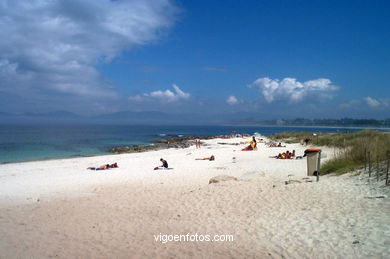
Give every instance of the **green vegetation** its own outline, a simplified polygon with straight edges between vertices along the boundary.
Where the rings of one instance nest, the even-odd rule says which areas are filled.
[[[364,167],[364,162],[350,160],[349,158],[345,157],[337,157],[333,159],[328,161],[321,166],[321,173],[322,175],[331,173],[342,174],[350,172],[355,170]]]
[[[385,132],[372,131],[368,130],[364,130],[356,133],[318,133],[317,137],[310,133],[305,132],[289,133],[282,133],[271,136],[271,139],[278,140],[282,139],[288,143],[295,143],[299,142],[303,139],[307,138],[311,139],[311,143],[320,146],[338,147],[340,151],[337,157],[324,163],[321,168],[321,174],[335,173],[340,174],[352,171],[356,169],[364,167],[365,163],[368,162],[368,157],[369,155],[372,163],[377,160],[382,161],[389,159],[390,155],[390,134]]]

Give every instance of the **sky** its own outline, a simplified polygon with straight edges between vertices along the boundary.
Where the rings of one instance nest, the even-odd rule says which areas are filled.
[[[234,1],[202,0],[193,1],[141,0],[0,0],[0,112],[12,113],[66,111],[84,115],[95,115],[123,111],[159,111],[168,113],[225,114],[253,113],[261,119],[299,118],[390,118],[390,1],[382,0],[327,1],[261,0]]]

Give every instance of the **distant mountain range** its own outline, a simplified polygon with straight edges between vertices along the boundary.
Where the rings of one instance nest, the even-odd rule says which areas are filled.
[[[15,114],[0,112],[0,123],[3,124],[11,123],[24,124],[38,123],[57,124],[111,124],[115,125],[120,124],[158,124],[175,124],[179,125],[181,124],[186,125],[195,124],[220,124],[221,120],[214,120],[205,116],[197,114],[171,114],[155,111],[138,112],[130,111],[126,111],[94,116],[84,116],[65,111],[54,111],[56,112],[38,113],[29,112],[20,114]]]
[[[120,124],[169,125],[221,125],[225,124],[236,125],[268,125],[291,126],[338,126],[345,127],[349,126],[364,127],[390,127],[390,119],[379,120],[373,119],[353,119],[349,118],[335,119],[307,119],[303,118],[270,120],[262,120],[256,113],[244,112],[240,112],[221,114],[203,114],[191,113],[181,114],[167,113],[156,111],[146,111],[142,112],[128,111],[124,111],[101,115],[93,116],[84,116],[66,111],[56,111],[52,112],[40,113],[29,112],[18,114],[0,112],[0,124],[16,123],[19,124],[41,124],[45,123],[50,124],[109,124],[116,125]]]

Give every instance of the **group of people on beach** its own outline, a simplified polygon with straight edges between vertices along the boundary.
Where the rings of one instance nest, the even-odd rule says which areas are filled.
[[[196,138],[194,142],[195,142],[196,149],[201,148],[201,142],[199,138]]]
[[[294,159],[295,157],[295,151],[294,149],[292,153],[287,150],[286,152],[280,153],[276,156],[272,156],[272,158],[283,159]],[[105,170],[113,168],[118,168],[118,164],[116,163],[112,163],[114,164],[105,164],[98,167],[89,167],[86,169],[93,170]],[[255,137],[256,136],[253,136],[248,146],[241,150],[244,151],[250,151],[257,150],[257,141]],[[154,168],[154,170],[164,170],[169,169],[168,164],[168,163],[165,159],[161,158],[160,159],[161,165]],[[215,159],[214,155],[209,156],[211,157],[199,158],[194,159],[196,160],[205,160],[214,161]],[[201,144],[200,140],[198,137],[194,142],[197,149],[200,148]],[[268,145],[271,147],[283,147],[281,143],[275,144],[276,143],[272,143]]]
[[[280,153],[276,156],[271,156],[271,158],[282,159],[294,159],[295,157],[295,150],[292,151],[294,152],[290,152],[287,150],[286,152]]]
[[[116,162],[112,164],[105,164],[98,167],[89,167],[86,169],[91,170],[97,171],[100,170],[106,170],[114,168],[118,168],[119,167],[117,163]],[[154,170],[167,169],[169,169],[168,164],[168,162],[162,158],[160,160],[162,164],[161,165],[154,168]]]

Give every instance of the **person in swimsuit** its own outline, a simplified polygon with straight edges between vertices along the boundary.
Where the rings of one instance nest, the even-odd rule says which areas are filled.
[[[154,170],[167,169],[168,169],[168,162],[162,158],[160,160],[162,163],[162,165],[158,167],[155,167]]]

